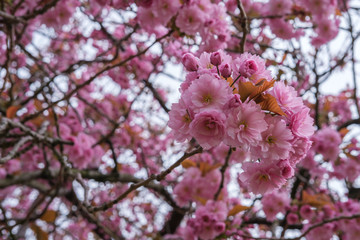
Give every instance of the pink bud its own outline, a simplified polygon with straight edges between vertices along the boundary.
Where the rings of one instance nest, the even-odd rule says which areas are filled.
[[[221,57],[219,52],[213,52],[210,57],[210,63],[215,66],[219,66],[221,63]]]
[[[289,213],[286,219],[288,224],[296,224],[298,221],[298,215],[294,213]]]
[[[225,229],[225,223],[221,222],[217,222],[215,225],[215,231],[219,232],[223,232]]]
[[[277,164],[282,170],[281,169],[282,176],[286,179],[288,179],[294,175],[294,170],[290,165],[288,160],[282,160]]]
[[[225,64],[220,67],[220,71],[221,75],[225,78],[227,78],[231,76],[231,68],[229,64]]]
[[[189,71],[197,71],[198,67],[198,61],[196,57],[192,54],[191,53],[187,53],[183,55],[182,59],[182,63],[188,72]]]
[[[300,209],[300,216],[304,219],[308,219],[312,218],[314,214],[313,210],[312,210],[310,205],[303,205]]]

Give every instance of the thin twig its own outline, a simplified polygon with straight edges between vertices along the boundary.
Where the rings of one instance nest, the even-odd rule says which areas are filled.
[[[240,49],[241,53],[244,53],[245,51],[245,49],[246,37],[249,31],[248,26],[248,19],[246,13],[242,4],[241,0],[237,0],[237,4],[240,11],[241,23],[241,24],[243,35],[241,42]]]
[[[160,181],[164,179],[172,170],[180,165],[183,161],[189,157],[201,152],[204,150],[200,147],[196,149],[189,153],[184,153],[184,155],[167,169],[156,175],[152,175],[147,179],[138,183],[134,184],[133,184],[122,194],[112,201],[104,204],[103,205],[98,207],[94,207],[90,209],[90,212],[100,211],[104,211],[110,208],[121,200],[125,198],[128,194],[142,186],[145,186],[154,180]]]
[[[232,148],[230,147],[226,157],[225,162],[221,169],[220,168],[221,176],[221,181],[218,189],[214,196],[214,200],[217,200],[223,187],[224,187],[224,184],[225,172],[228,166],[228,163],[232,152]]]

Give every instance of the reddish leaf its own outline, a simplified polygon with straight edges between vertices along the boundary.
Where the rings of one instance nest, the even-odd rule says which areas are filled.
[[[46,221],[48,223],[52,223],[56,220],[57,214],[57,212],[53,210],[47,210],[41,217],[40,219]]]
[[[240,96],[241,101],[244,102],[255,90],[256,92],[256,87],[254,86],[252,82],[239,82],[238,85],[238,92]]]
[[[302,202],[303,204],[307,204],[314,207],[318,208],[322,208],[323,206],[328,205],[333,206],[333,205],[329,196],[325,194],[314,194],[312,195],[308,193],[305,191],[303,191],[302,194]]]
[[[6,117],[11,119],[15,117],[16,116],[16,112],[20,109],[20,106],[9,106],[11,107],[7,108],[6,115]]]
[[[267,110],[271,112],[275,113],[279,115],[284,116],[286,115],[282,110],[278,104],[276,100],[273,96],[269,94],[266,94],[261,96],[261,101],[258,102],[263,110]]]
[[[250,207],[245,206],[238,204],[239,205],[235,205],[228,213],[228,216],[233,216],[242,211],[244,211],[250,209]]]
[[[186,159],[181,163],[182,167],[184,167],[186,169],[192,167],[196,167],[196,163],[190,159]]]
[[[36,239],[39,240],[47,240],[48,238],[48,233],[47,233],[38,226],[36,224],[32,223],[30,226],[30,227],[36,236]]]

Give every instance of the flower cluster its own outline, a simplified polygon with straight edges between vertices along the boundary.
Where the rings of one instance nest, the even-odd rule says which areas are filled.
[[[194,239],[195,235],[205,240],[208,239],[213,239],[225,230],[226,226],[224,221],[226,220],[228,210],[225,203],[220,201],[214,202],[216,201],[208,201],[205,206],[200,206],[195,213],[195,218],[190,219],[187,221],[187,225],[182,231],[182,235],[187,239]]]
[[[192,1],[184,1],[184,2],[177,0],[155,0],[153,1],[148,1],[148,4],[140,4],[138,12],[138,20],[141,27],[150,33],[154,33],[160,36],[167,32],[167,26],[171,25],[176,26],[181,33],[190,36],[194,36],[199,33],[203,41],[200,47],[201,51],[226,47],[226,43],[230,38],[230,32],[227,27],[228,23],[226,20],[226,8],[217,1],[200,0]]]
[[[189,53],[185,54],[182,59],[182,63],[189,72],[186,77],[186,81],[181,85],[181,97],[178,103],[174,103],[169,114],[170,119],[168,125],[172,130],[176,140],[181,141],[194,138],[204,149],[208,150],[223,143],[233,148],[238,148],[251,154],[248,162],[243,163],[243,169],[247,170],[238,179],[254,193],[263,193],[281,187],[289,177],[293,176],[295,164],[305,156],[297,153],[306,152],[311,146],[309,138],[314,133],[313,120],[309,114],[309,110],[304,104],[293,88],[286,85],[282,82],[272,80],[270,71],[266,69],[265,62],[260,57],[247,53],[245,53],[234,59],[221,51],[212,53],[202,53],[199,59]]]

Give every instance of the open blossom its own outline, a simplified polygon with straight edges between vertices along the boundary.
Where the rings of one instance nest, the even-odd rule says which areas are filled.
[[[287,193],[285,192],[274,191],[274,192],[264,194],[263,198],[262,198],[261,202],[263,206],[263,209],[266,215],[266,219],[270,221],[274,221],[276,219],[276,215],[279,213],[285,213],[287,208],[290,207],[290,200]]]
[[[291,142],[292,149],[290,152],[289,159],[290,165],[294,167],[296,164],[306,157],[306,153],[308,152],[311,147],[312,141],[311,141],[307,138],[303,138],[295,137]]]
[[[219,109],[226,103],[231,96],[232,92],[229,86],[226,81],[219,79],[213,75],[207,74],[203,74],[198,79],[194,80],[188,89],[188,91],[192,109],[196,112],[200,111],[200,109],[208,109],[212,108]]]
[[[179,0],[154,0],[154,1],[151,7],[152,7],[153,11],[155,11],[156,12],[160,22],[165,25],[167,24],[170,19],[174,16],[180,7],[181,5]]]
[[[290,86],[286,86],[283,82],[275,82],[274,87],[271,92],[271,93],[276,99],[279,105],[285,113],[298,112],[303,106],[304,105],[302,99],[299,97],[297,97],[297,93],[295,89],[294,88]]]
[[[245,162],[242,167],[244,172],[240,174],[239,179],[250,191],[256,194],[263,194],[272,191],[281,187],[285,183],[286,179],[282,177],[279,167],[273,165],[271,162],[267,163]]]
[[[208,200],[204,206],[200,206],[195,213],[195,219],[191,219],[187,222],[187,226],[188,230],[194,233],[194,235],[198,236],[202,239],[207,240],[213,239],[224,231],[226,226],[224,222],[226,218],[228,210],[225,203],[221,201]]]
[[[168,123],[169,127],[173,129],[175,139],[179,141],[183,141],[192,137],[189,135],[190,125],[193,117],[190,110],[187,108],[183,100],[181,98],[179,102],[180,103],[174,103],[169,113],[169,121]]]
[[[284,0],[270,0],[268,4],[266,5],[264,13],[266,15],[275,15],[273,14],[279,15],[283,15],[291,13],[292,1]]]
[[[292,129],[293,134],[299,137],[309,137],[313,134],[315,130],[313,126],[313,124],[314,120],[310,117],[309,113],[310,109],[305,107],[304,106],[301,110],[291,116],[290,125],[291,131]]]
[[[270,117],[265,117],[268,127],[265,131],[261,133],[262,139],[259,143],[257,147],[255,147],[252,153],[255,157],[268,158],[275,160],[281,159],[285,159],[289,157],[289,152],[293,149],[290,142],[293,138],[291,131],[287,127],[285,121],[282,120],[281,117]]]
[[[265,120],[265,114],[260,111],[260,107],[252,101],[248,103],[243,103],[238,107],[232,109],[228,115],[227,120],[227,135],[225,141],[228,144],[232,146],[242,146],[246,148],[251,145],[255,145],[259,141],[261,140],[261,133],[267,129],[267,124]]]
[[[224,137],[225,133],[225,116],[222,112],[215,110],[206,110],[195,115],[194,120],[190,124],[190,129],[193,135],[200,145],[205,149],[209,149],[221,143]]]
[[[338,34],[340,21],[338,20],[340,19],[331,19],[325,16],[326,17],[321,16],[315,20],[317,24],[315,31],[317,34],[317,36],[313,38],[311,42],[314,46],[319,47],[324,44],[335,38]]]
[[[182,180],[178,183],[174,189],[174,193],[176,196],[176,201],[179,205],[183,206],[190,201],[195,201],[200,198],[203,199],[212,199],[217,190],[221,180],[221,175],[220,170],[216,169],[207,173],[204,175],[199,169],[195,167],[190,167],[185,173]]]
[[[313,145],[313,149],[317,152],[323,155],[325,159],[330,160],[336,160],[340,151],[339,146],[341,144],[342,140],[340,135],[337,131],[332,129],[329,127],[325,127],[320,130],[311,138],[314,143]]]
[[[279,19],[267,19],[266,22],[269,26],[271,30],[277,37],[287,40],[294,38],[298,39],[300,37],[305,34],[303,30],[301,29],[294,30],[293,24],[292,24],[288,21],[282,18],[277,18]]]
[[[201,28],[204,22],[205,16],[205,15],[197,6],[193,5],[189,6],[187,6],[181,9],[180,10],[178,15],[176,19],[176,24],[180,29],[183,32],[190,35],[195,35]]]

